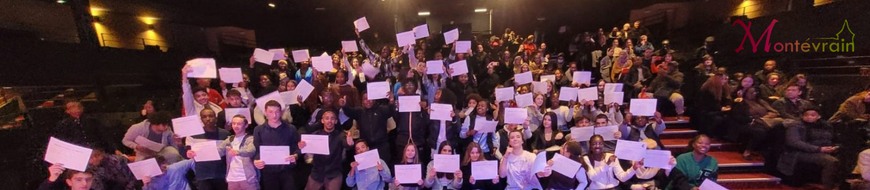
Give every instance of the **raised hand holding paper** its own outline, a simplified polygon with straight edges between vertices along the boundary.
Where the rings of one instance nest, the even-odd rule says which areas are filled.
[[[414,35],[415,35],[413,31],[407,31],[405,32],[398,33],[396,34],[397,42],[399,47],[403,47],[408,45],[412,45],[415,43],[415,39]]]
[[[560,173],[566,176],[575,176],[577,172],[578,172],[582,165],[582,164],[574,160],[572,160],[559,154],[555,154],[553,158],[552,157],[553,163],[553,164],[551,168],[556,172]]]
[[[299,98],[298,92],[295,90],[291,91],[289,91],[281,92],[279,93],[281,97],[281,98],[286,105],[300,104],[298,101],[298,96]]]
[[[459,33],[458,29],[454,29],[443,33],[445,42],[445,44],[451,44],[458,40]]]
[[[546,94],[547,94],[549,84],[546,82],[540,82],[534,81],[532,82],[533,92],[537,93]]]
[[[571,80],[580,84],[586,84],[591,82],[591,72],[587,71],[576,71],[572,73],[572,77],[574,78]]]
[[[588,127],[573,127],[569,130],[571,130],[570,136],[571,135],[572,140],[578,142],[582,142],[589,141],[589,140],[594,134],[594,132],[595,128],[590,126]]]
[[[264,114],[266,111],[266,104],[271,100],[277,101],[280,104],[282,108],[286,105],[283,101],[283,99],[278,91],[274,91],[274,92],[268,94],[260,97],[255,100],[258,109],[260,109]],[[298,86],[297,88],[297,92],[299,90]]]
[[[522,108],[528,106],[534,105],[533,93],[527,93],[525,94],[516,95],[515,97],[516,101],[518,107]]]
[[[646,150],[645,154],[644,155],[644,166],[648,167],[666,169],[670,169],[671,167],[669,163],[670,161],[671,156],[671,152],[667,150]]]
[[[282,48],[278,48],[274,49],[269,49],[268,51],[274,54],[273,59],[274,60],[283,60],[287,58],[285,50]]]
[[[362,170],[373,167],[377,166],[377,165],[380,161],[380,159],[379,154],[377,149],[373,149],[368,151],[358,154],[354,156],[354,160],[359,164],[357,167],[358,170]],[[384,166],[382,167],[386,167],[388,166]]]
[[[431,111],[430,114],[430,120],[452,121],[452,117],[450,115],[451,111],[453,111],[453,106],[449,104],[445,104],[433,103],[430,107]]]
[[[654,116],[656,111],[657,101],[657,99],[631,99],[630,102],[630,113],[635,116]]]
[[[333,70],[334,70],[334,68],[332,62],[332,58],[329,56],[317,56],[319,57],[315,57],[311,58],[312,62],[312,67],[318,71],[321,72],[329,72]]]
[[[362,65],[362,69],[365,76],[371,77],[373,78],[377,76],[380,72],[380,70],[369,63],[365,63]]]
[[[44,158],[44,160],[50,163],[55,164],[63,164],[63,167],[79,171],[85,171],[87,167],[92,151],[92,149],[87,148],[76,145],[57,139],[53,137],[50,137]]]
[[[422,25],[420,25],[413,28],[413,30],[415,34],[415,39],[419,39],[424,38],[429,36],[429,31],[427,23]]]
[[[323,155],[330,155],[328,136],[326,135],[313,135],[301,134],[301,141],[305,141],[305,147],[300,151],[303,153],[307,153]]]
[[[569,87],[561,87],[559,94],[559,100],[562,101],[569,101],[576,100],[577,96],[578,98],[577,92],[577,88]]]
[[[360,32],[367,30],[369,27],[369,25],[367,21],[366,17],[362,17],[354,21],[354,25],[356,29]]]
[[[540,82],[545,82],[547,81],[556,83],[554,82],[556,82],[555,75],[543,75],[541,76],[540,77]]]
[[[613,134],[618,131],[618,129],[619,125],[609,125],[611,126],[595,127],[594,128],[594,133],[603,137],[603,140],[608,141],[613,140],[617,140],[617,139],[613,137]]]
[[[625,84],[619,83],[605,83],[604,93],[615,92],[623,92],[623,85]]]
[[[243,81],[243,76],[241,70],[241,68],[221,68],[217,71],[219,71],[219,75],[221,80],[226,83],[238,83]]]
[[[437,172],[448,173],[455,173],[458,169],[459,171],[460,156],[456,155],[434,154],[434,162],[433,167],[435,168]]]
[[[210,161],[221,160],[221,157],[218,151],[217,146],[217,141],[206,140],[205,141],[197,142],[191,144],[191,150],[197,154],[193,159],[197,162]]]
[[[420,102],[420,97],[419,95],[415,95],[413,96],[400,96],[398,97],[399,105],[399,111],[402,112],[419,112],[421,111]]]
[[[175,134],[179,137],[184,137],[202,134],[205,133],[203,129],[203,125],[199,115],[192,115],[184,117],[175,118],[171,120],[172,122]]]
[[[136,179],[140,180],[147,176],[148,177],[152,177],[163,174],[155,158],[152,158],[144,160],[127,164],[128,167],[133,174]]]
[[[142,136],[137,136],[134,141],[139,147],[144,147],[152,151],[157,152],[161,151],[165,146],[163,144],[156,142],[150,140]]]
[[[468,53],[469,50],[471,50],[471,42],[469,41],[457,41],[455,45],[455,53]]]
[[[294,61],[294,62],[299,63],[309,60],[310,56],[308,49],[303,49],[305,50],[295,50],[291,52],[292,57]]]
[[[422,178],[422,169],[420,164],[402,165],[398,164],[394,166],[396,175],[395,176],[397,181],[401,184],[417,184]]]
[[[271,65],[272,62],[274,58],[275,54],[266,50],[258,48],[257,47],[254,51],[253,56],[256,62],[265,63],[263,64]]]
[[[432,60],[426,62],[427,70],[427,74],[438,74],[445,73],[443,66],[444,66],[442,60]]]
[[[590,87],[588,88],[584,88],[577,90],[578,100],[579,101],[584,101],[582,100],[591,101],[598,100],[598,94],[597,87]]]
[[[622,105],[624,100],[624,93],[622,92],[605,92],[604,95],[604,104],[618,103],[616,104],[621,105]]]
[[[483,134],[484,133],[492,133],[496,131],[496,128],[498,124],[498,121],[492,121],[484,119],[476,119],[475,121],[475,125],[474,130],[475,130],[479,133]]]
[[[310,95],[313,92],[314,88],[311,84],[304,80],[300,81],[299,82],[296,89],[296,90],[301,97],[304,102]]]
[[[381,81],[383,82],[371,82],[367,83],[367,96],[368,100],[386,99],[389,95],[390,89],[389,83],[385,81]]]
[[[515,82],[520,85],[527,84],[533,82],[533,79],[531,71],[527,71],[529,72],[519,73],[521,74],[515,74]]]
[[[217,74],[216,61],[212,58],[197,58],[189,60],[185,64],[189,65],[192,72],[186,74],[187,77],[192,78],[216,78]]]
[[[458,61],[449,65],[452,70],[453,68],[452,76],[457,76],[468,73],[468,69],[466,60],[460,60],[462,61]]]
[[[498,178],[498,161],[478,161],[471,163],[472,167],[471,176],[476,180],[488,180]]]
[[[349,41],[341,41],[342,49],[344,49],[344,52],[354,52],[359,51],[358,48],[356,41],[353,40]]]
[[[623,140],[618,140],[617,145],[615,149],[615,154],[619,159],[635,161],[639,161],[643,158],[646,151],[646,144],[642,142],[631,141]]]
[[[496,101],[508,101],[513,99],[514,97],[514,87],[506,87],[504,88],[497,88],[495,92],[496,94]]]
[[[546,151],[540,151],[536,156],[536,158],[533,163],[533,168],[532,172],[536,173],[542,171],[546,169],[547,163]]]
[[[267,165],[288,165],[291,163],[285,159],[290,155],[289,146],[261,146],[259,151],[260,155],[260,159]]]
[[[528,116],[527,109],[525,108],[505,108],[505,110],[504,123],[509,124],[523,124]]]
[[[228,108],[224,109],[225,114],[225,118],[229,121],[231,121],[231,119],[237,115],[242,115],[246,117],[244,118],[247,118],[249,124],[254,120],[251,116],[251,112],[249,108]]]

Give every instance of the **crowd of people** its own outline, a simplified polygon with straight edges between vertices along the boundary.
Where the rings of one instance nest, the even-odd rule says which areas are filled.
[[[68,170],[58,163],[47,167],[50,175],[40,188],[47,189],[268,189],[478,189],[695,189],[705,180],[717,181],[718,161],[707,153],[713,140],[738,142],[745,146],[744,159],[752,160],[773,145],[785,147],[777,167],[785,174],[794,174],[795,164],[814,164],[822,167],[821,182],[829,189],[838,184],[837,158],[831,155],[839,149],[831,125],[869,119],[866,106],[870,101],[870,94],[865,91],[850,97],[829,120],[821,119],[805,74],[789,76],[777,69],[775,59],[764,62],[764,69],[753,74],[733,73],[733,77],[715,64],[713,55],[703,46],[694,54],[701,62],[688,74],[699,82],[686,81],[667,39],[658,47],[652,44],[650,32],[638,21],[607,33],[600,28],[596,35],[588,32],[577,35],[564,49],[552,50],[533,35],[524,38],[510,29],[484,40],[475,37],[469,50],[457,50],[454,43],[436,43],[434,37],[419,39],[415,44],[399,47],[392,45],[372,46],[356,32],[359,52],[337,51],[331,54],[334,70],[316,71],[309,60],[278,59],[269,64],[257,63],[253,55],[244,71],[243,82],[230,84],[205,78],[187,79],[191,65],[181,67],[182,116],[198,115],[202,120],[204,134],[181,138],[173,134],[172,115],[165,111],[154,111],[152,101],[145,104],[143,121],[130,127],[121,144],[135,151],[135,156],[125,157],[114,153],[114,142],[107,142],[97,129],[97,120],[83,113],[84,107],[76,100],[65,103],[67,116],[59,124],[53,137],[94,149],[87,171]],[[618,140],[643,142],[652,150],[666,149],[659,138],[666,128],[664,115],[683,119],[687,109],[693,110],[692,118],[700,134],[687,143],[687,151],[671,158],[670,168],[646,167],[643,162],[618,159],[613,152]],[[295,91],[303,81],[315,88],[309,97],[297,97],[298,104],[282,104],[275,100],[258,103],[257,99],[274,92]],[[163,171],[162,175],[136,180],[125,164],[155,157]],[[327,135],[330,155],[304,154],[300,151],[308,144],[299,137],[303,134]],[[221,160],[197,162],[191,144],[205,141],[217,141]],[[283,165],[267,165],[260,157],[261,146],[288,146],[290,154]],[[472,175],[471,162],[498,161],[498,178],[477,180]],[[628,110],[630,99],[658,99],[655,116],[636,116]],[[597,100],[575,99],[566,102],[560,98],[560,89],[597,87]],[[399,183],[395,166],[420,163],[422,179],[414,183]],[[449,172],[437,171],[432,160],[436,154],[462,156],[460,170]],[[575,176],[554,172],[552,159],[557,154],[583,165]],[[532,105],[519,107],[516,100],[497,100],[496,89],[513,86],[516,95],[532,94]],[[571,133],[574,128],[619,126],[614,134],[594,135],[588,139],[575,139]],[[375,167],[361,168],[352,156],[376,149],[380,158]],[[399,112],[398,99],[405,96],[420,96],[419,111]],[[433,104],[452,105],[451,120],[430,119]],[[525,108],[528,114],[523,124],[505,122],[507,108]],[[514,75],[531,72],[535,81],[547,83],[546,91],[538,91],[530,84],[517,83]],[[605,85],[622,84],[623,101],[605,102]],[[393,90],[384,94],[369,94],[367,83],[388,81]],[[542,172],[531,171],[537,154],[545,151],[548,163]],[[144,138],[166,146],[158,152],[139,145],[136,138]],[[498,122],[496,132],[480,132],[474,128],[483,121]],[[449,64],[466,60],[468,73],[455,75]],[[573,81],[575,71],[592,71],[591,82]],[[231,108],[248,108],[252,117],[224,114]],[[433,60],[441,61],[444,73],[426,74]],[[781,145],[769,141],[771,135],[780,135],[787,140]],[[785,127],[785,134],[771,134],[772,129]],[[693,97],[683,97],[684,91],[695,91]],[[686,98],[693,98],[693,105],[685,105]],[[185,176],[191,170],[194,177]]]

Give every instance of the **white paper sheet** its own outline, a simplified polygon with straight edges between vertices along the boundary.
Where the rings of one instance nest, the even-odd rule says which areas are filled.
[[[83,147],[60,140],[53,137],[50,137],[44,158],[44,160],[50,163],[55,164],[63,164],[63,167],[66,168],[79,171],[85,171],[87,167],[92,151],[92,149],[87,148]]]
[[[176,118],[172,119],[173,129],[174,133],[179,137],[184,137],[202,134],[204,133],[203,124],[199,115],[198,114],[194,114],[189,116]]]
[[[577,88],[569,87],[561,87],[559,94],[559,100],[562,101],[569,101],[574,100],[576,101],[577,96],[578,98],[577,92]]]
[[[373,149],[359,154],[357,154],[353,157],[358,164],[357,169],[362,170],[367,169],[372,167],[376,167],[380,160],[379,154],[377,149]],[[381,167],[388,168],[386,167],[388,166],[384,165]]]
[[[256,62],[265,63],[263,64],[271,65],[272,62],[274,58],[275,54],[266,50],[258,48],[257,47],[254,51],[253,56]]]
[[[647,167],[666,169],[668,169],[672,166],[669,165],[670,159],[672,155],[670,151],[666,150],[646,150],[646,151],[643,158],[644,158],[644,166]]]
[[[210,161],[221,160],[221,157],[218,151],[216,142],[211,140],[204,141],[198,142],[191,144],[191,150],[197,154],[193,159],[197,162]]]
[[[373,78],[377,76],[380,72],[380,70],[369,63],[364,63],[362,66],[363,74],[364,72],[365,76],[371,77]]]
[[[480,118],[479,118],[475,120],[475,123],[474,130],[481,134],[486,133],[492,133],[496,131],[496,128],[498,124],[498,121],[492,121]],[[470,116],[473,117],[475,116]]]
[[[573,79],[571,80],[580,84],[584,84],[588,83],[591,84],[591,72],[589,71],[574,71],[572,74]]]
[[[430,107],[431,110],[430,115],[430,120],[434,120],[451,121],[453,117],[450,116],[451,111],[453,111],[453,106],[449,104],[447,104],[433,103]]]
[[[514,87],[507,87],[503,88],[497,88],[495,91],[496,97],[496,101],[508,101],[513,99],[514,97],[515,92]]]
[[[308,49],[303,49],[305,50],[295,50],[291,52],[292,57],[294,62],[299,63],[309,60],[310,56]]]
[[[319,72],[329,72],[333,70],[334,70],[334,68],[332,62],[332,58],[329,56],[320,56],[311,58],[312,66],[315,69]]]
[[[438,74],[445,73],[443,66],[443,61],[441,60],[431,60],[426,62],[427,70],[427,74]]]
[[[630,113],[635,116],[654,116],[656,109],[657,103],[657,99],[631,99],[630,102]]]
[[[236,115],[243,115],[247,119],[249,124],[254,120],[251,116],[251,112],[249,108],[226,108],[224,109],[225,115],[225,117],[228,122],[232,120],[232,118]],[[248,126],[251,127],[253,126]]]
[[[528,84],[534,81],[533,80],[533,79],[531,71],[522,73],[518,74],[515,74],[515,82],[519,85]]]
[[[212,58],[197,58],[189,60],[185,64],[190,65],[190,67],[193,71],[187,74],[187,78],[216,78],[217,74],[216,61]]]
[[[408,45],[412,45],[415,43],[415,39],[414,35],[415,35],[413,31],[407,31],[405,32],[397,33],[396,35],[397,43],[399,47],[403,47]]]
[[[574,127],[570,128],[571,132],[570,134],[573,140],[577,142],[582,142],[589,141],[589,140],[594,134],[594,127],[590,126],[588,127]]]
[[[721,185],[709,180],[710,179],[705,179],[699,187],[699,190],[729,190]]]
[[[241,70],[241,68],[221,68],[217,71],[219,72],[219,77],[223,82],[228,83],[238,83],[243,81],[243,76]]]
[[[305,141],[306,145],[301,151],[303,153],[307,153],[323,155],[330,155],[328,135],[315,135],[301,134],[301,141]]]
[[[541,82],[533,81],[532,83],[533,91],[534,93],[547,94],[548,88],[548,83],[546,82]]]
[[[622,105],[624,100],[624,93],[622,92],[605,92],[604,95],[604,104],[608,104],[608,105],[612,103],[617,103],[618,105]]]
[[[549,81],[554,83],[556,82],[555,75],[544,75],[540,76],[540,82],[544,82]]]
[[[451,44],[458,40],[459,33],[458,29],[454,29],[443,33],[445,42],[445,44]]]
[[[552,157],[553,163],[551,167],[553,171],[560,173],[566,176],[575,176],[576,174],[579,170],[582,165],[578,162],[576,161],[559,154],[555,154],[553,158]]]
[[[367,96],[368,100],[387,99],[391,94],[389,93],[391,89],[389,84],[386,80],[381,82],[368,82],[367,85]]]
[[[302,100],[304,101],[308,99],[312,92],[313,92],[314,88],[311,84],[304,80],[301,80],[297,85],[296,90],[298,93],[298,95],[302,96]]]
[[[288,165],[291,163],[288,161],[285,160],[290,154],[289,146],[260,146],[259,152],[261,161],[265,162],[266,165]]]
[[[287,105],[299,104],[298,99],[298,92],[295,90],[291,91],[280,92],[279,95],[280,95],[283,102]]]
[[[467,74],[469,72],[466,60],[460,60],[462,61],[458,61],[449,65],[449,68],[453,69],[452,77],[453,76],[458,76],[463,74]]]
[[[420,102],[420,98],[419,94],[414,96],[400,96],[398,97],[399,105],[399,111],[402,112],[419,112],[421,111]]]
[[[609,125],[611,126],[595,127],[594,129],[594,133],[603,137],[603,140],[608,141],[613,140],[617,140],[617,139],[613,137],[614,133],[618,131],[619,129],[619,125]]]
[[[489,180],[493,179],[498,178],[498,168],[499,164],[498,161],[478,161],[476,162],[471,162],[472,167],[471,176],[476,180]]]
[[[527,94],[523,94],[517,95],[515,96],[516,102],[518,106],[518,107],[523,108],[527,106],[535,105],[534,104],[534,97],[533,99],[534,94],[532,93],[525,93]]]
[[[628,160],[635,161],[639,161],[643,158],[646,151],[646,144],[642,142],[635,141],[621,140],[617,140],[617,144],[615,150],[615,154],[618,159]]]
[[[359,51],[358,48],[357,43],[355,40],[352,40],[348,41],[341,41],[342,49],[344,49],[344,52],[354,52]]]
[[[547,165],[548,159],[547,161],[546,155],[546,151],[540,151],[536,156],[536,158],[533,163],[533,173],[536,173],[545,170]],[[515,155],[510,155],[513,156]]]
[[[362,17],[354,21],[354,25],[356,29],[360,32],[367,30],[369,27],[369,25],[367,21],[366,17]]]
[[[257,105],[256,107],[261,110],[264,114],[266,111],[266,104],[271,100],[275,100],[281,105],[282,111],[286,104],[284,103],[283,99],[278,91],[273,92],[256,99],[255,101]],[[297,88],[297,92],[299,90],[298,86]]]
[[[152,177],[159,175],[163,173],[155,158],[152,158],[144,160],[127,164],[128,167],[133,174],[136,179],[140,180],[147,176]]]
[[[161,151],[161,150],[166,146],[162,144],[157,142],[152,141],[142,136],[137,136],[134,141],[137,145],[138,146],[144,147],[152,151],[157,152]]]
[[[523,124],[528,116],[527,109],[523,108],[505,108],[505,112],[504,123],[509,124]]]
[[[436,172],[449,173],[455,173],[458,169],[459,171],[460,156],[456,154],[451,155],[439,154],[434,154],[434,162],[433,167],[435,168]]]
[[[597,87],[591,87],[587,88],[577,89],[578,101],[584,101],[582,100],[591,101],[598,100],[598,92]]]
[[[395,170],[395,176],[397,181],[401,184],[417,184],[422,178],[422,169],[420,164],[402,165],[398,164],[394,166]]]
[[[457,41],[455,45],[455,53],[468,53],[469,50],[471,50],[471,41]]]
[[[613,92],[623,92],[623,85],[625,84],[619,83],[605,83],[604,93]]]
[[[275,49],[269,49],[268,51],[274,54],[273,59],[274,60],[283,60],[287,58],[286,55],[286,51],[282,48],[277,48]]]
[[[430,35],[427,23],[422,25],[420,25],[413,28],[413,30],[415,34],[415,39],[421,39],[429,36]]]

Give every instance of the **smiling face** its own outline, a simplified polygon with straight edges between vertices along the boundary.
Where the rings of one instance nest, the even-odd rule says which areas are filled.
[[[248,125],[247,121],[243,118],[239,117],[233,117],[231,123],[232,128],[235,134],[239,135],[240,134],[244,134],[246,129]]]
[[[509,145],[514,148],[517,149],[522,149],[523,141],[522,135],[521,132],[517,131],[511,131],[509,134]]]
[[[331,111],[326,111],[322,116],[321,122],[323,125],[325,131],[330,132],[334,130],[335,129],[336,119],[335,113]]]
[[[709,150],[710,144],[710,140],[709,138],[705,136],[700,136],[702,137],[698,137],[697,139],[692,145],[694,149],[693,151],[698,154],[706,154]]]
[[[200,113],[200,117],[202,122],[205,127],[214,127],[216,124],[216,115],[214,111],[210,109],[203,109]]]
[[[552,128],[551,125],[552,127],[552,122],[553,122],[551,118],[547,115],[546,114],[543,118],[542,122],[542,126],[546,129],[548,129]]]
[[[538,94],[537,96],[536,94],[534,101],[535,105],[540,107],[541,106],[544,104],[544,95],[542,94]]]
[[[603,154],[604,140],[599,136],[593,136],[590,140],[589,142],[590,150],[592,153],[593,154]]]
[[[481,116],[485,116],[488,110],[488,106],[489,106],[487,101],[479,101],[477,105],[476,110],[477,115]]]
[[[478,161],[482,160],[481,157],[481,153],[479,148],[477,147],[473,147],[469,152],[470,160],[473,161]]]
[[[415,146],[406,146],[404,150],[404,157],[406,162],[413,162],[416,158],[417,151]]]

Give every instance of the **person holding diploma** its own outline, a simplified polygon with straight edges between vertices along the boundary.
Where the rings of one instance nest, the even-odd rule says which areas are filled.
[[[544,116],[545,110],[544,104],[546,99],[546,94],[536,93],[533,96],[533,104],[526,107],[528,115],[528,118],[530,118],[530,122],[529,127],[532,131],[536,131],[541,124]]]
[[[178,146],[173,139],[174,135],[172,131],[168,129],[171,124],[171,115],[166,112],[157,112],[148,115],[149,119],[131,126],[126,132],[122,141],[124,145],[134,150],[136,156],[136,160],[143,160],[147,157],[160,156],[166,158],[168,163],[174,163],[182,159],[177,147]],[[135,141],[139,137],[145,138],[152,142],[161,144],[164,147],[160,150],[155,152],[145,146],[141,146]]]
[[[631,121],[622,124],[619,129],[620,133],[628,134],[622,137],[623,140],[640,141],[647,139],[651,139],[655,141],[658,147],[664,148],[664,146],[661,142],[659,136],[666,128],[665,124],[661,117],[661,112],[655,112],[653,119],[656,121],[653,123],[648,123],[651,118],[642,116],[635,116],[633,117],[631,113],[626,113],[626,120]]]
[[[418,149],[414,142],[409,142],[403,149],[402,158],[395,165],[403,165],[420,164],[418,153]],[[400,184],[398,180],[394,178],[393,187],[390,189],[403,190],[417,190],[422,189],[425,180],[421,179],[415,184]],[[421,171],[421,176],[425,176],[425,171]]]
[[[487,161],[482,155],[482,153],[479,144],[471,142],[465,150],[464,158],[461,163],[460,169],[463,175],[464,182],[461,189],[466,190],[480,190],[493,189],[497,188],[500,178],[497,177],[491,180],[477,180],[471,175],[472,171],[472,166],[471,162]]]
[[[349,118],[357,121],[357,128],[359,132],[359,139],[365,141],[367,146],[377,149],[378,153],[382,160],[387,161],[391,160],[390,145],[388,136],[387,123],[388,119],[392,118],[396,108],[393,103],[396,103],[394,98],[388,91],[386,95],[389,100],[389,104],[383,105],[379,105],[376,100],[368,100],[368,92],[362,92],[362,107],[352,107],[346,104],[342,106],[341,111],[343,111]]]
[[[689,183],[680,185],[681,184],[673,183],[669,184],[667,189],[676,188],[697,190],[698,188],[705,179],[715,182],[718,177],[718,162],[714,157],[707,155],[710,145],[710,138],[702,134],[691,139],[687,148],[690,151],[679,155],[676,159],[677,163],[674,169],[679,170],[682,175],[678,177],[684,178]],[[676,179],[672,181],[685,181]]]
[[[228,136],[218,147],[219,152],[227,156],[227,174],[226,178],[229,190],[255,190],[259,189],[259,180],[258,173],[254,166],[252,158],[256,151],[254,144],[254,136],[246,133],[248,125],[248,119],[242,115],[236,115],[231,120],[231,125],[235,135]]]
[[[62,176],[65,178],[65,184],[56,183],[58,179],[59,179],[66,169],[64,168],[62,164],[53,164],[48,168],[49,176],[47,180],[40,184],[37,190],[51,190],[58,189],[81,190],[91,190],[94,182],[94,171],[90,168],[85,171],[79,171],[71,170]]]
[[[637,168],[636,178],[629,182],[632,182],[631,189],[658,190],[665,189],[669,182],[668,177],[671,173],[672,168],[666,168],[664,169],[660,168],[644,167]],[[647,150],[656,150],[659,148],[657,142],[651,139],[645,139],[641,141],[647,145]],[[671,156],[669,163],[669,167],[674,167],[677,163],[676,159]]]
[[[427,173],[426,178],[424,182],[425,187],[433,189],[458,189],[462,187],[463,181],[463,172],[460,170],[454,171],[456,172],[452,174],[448,173],[436,172],[436,168],[434,168],[434,161],[428,164],[427,169]],[[442,141],[439,146],[439,154],[446,155],[450,155],[454,154],[452,147],[448,141]]]
[[[166,161],[163,157],[154,157],[162,172],[162,174],[152,177],[146,176],[142,178],[143,190],[164,190],[168,189],[179,190],[190,190],[190,184],[186,176],[189,170],[193,169],[196,163],[193,159],[183,160],[172,164],[166,163]]]
[[[581,166],[575,175],[569,176],[556,172],[552,172],[553,162],[554,162],[551,158],[548,162],[548,169],[545,169],[542,177],[546,177],[550,178],[546,189],[555,190],[585,189],[589,183],[586,174],[585,166]],[[579,143],[574,141],[568,141],[561,146],[559,154],[579,163],[584,164],[583,160],[581,159],[582,149]]]
[[[534,141],[532,143],[533,153],[536,154],[542,151],[548,151],[547,155],[550,159],[560,148],[558,147],[566,141],[565,135],[560,131],[556,129],[557,126],[555,121],[557,116],[554,112],[548,112],[543,116],[542,126],[541,130],[537,130],[533,132],[533,137]],[[556,149],[551,149],[551,147],[556,147]]]
[[[568,127],[568,123],[572,121],[574,116],[573,109],[571,109],[567,106],[560,105],[559,95],[561,94],[558,92],[554,92],[550,97],[550,107],[546,109],[546,112],[552,112],[556,114],[557,127],[556,129],[561,131],[565,133],[571,133]],[[574,103],[572,100],[569,104],[570,105]]]
[[[599,114],[599,115],[595,117],[594,127],[598,128],[600,127],[604,127],[612,125],[616,125],[617,123],[610,119],[608,115],[604,114]],[[605,152],[612,152],[614,151],[616,146],[617,140],[608,140],[610,141],[605,141],[604,148]],[[622,137],[622,133],[621,132],[617,130],[614,134],[614,138],[619,139],[623,138]]]
[[[199,113],[204,109],[208,108],[212,110],[216,113],[223,110],[223,108],[217,104],[210,101],[210,95],[207,88],[203,88],[199,86],[192,88],[188,81],[187,74],[193,72],[193,68],[189,65],[185,65],[181,70],[182,96],[182,103],[183,107],[182,112],[182,116],[186,116],[190,114],[195,114]],[[220,97],[220,94],[216,95]],[[221,97],[221,101],[223,101]]]
[[[262,190],[287,190],[296,189],[294,171],[299,151],[298,144],[301,138],[294,126],[283,122],[280,118],[282,114],[281,106],[277,101],[271,100],[266,103],[265,108],[265,113],[267,122],[258,126],[254,129],[254,144],[258,151],[254,156],[254,163],[257,169],[261,171],[260,181]],[[270,165],[266,166],[264,161],[259,160],[259,156],[260,146],[289,146],[290,150],[290,155],[285,159],[291,163],[288,165]]]
[[[602,136],[598,135],[594,135],[589,139],[590,147],[590,154],[583,157],[583,166],[584,166],[590,181],[589,189],[609,189],[618,188],[619,182],[624,182],[632,178],[636,173],[637,168],[642,167],[642,162],[637,162],[625,172],[614,154],[604,152],[604,141]]]
[[[391,173],[385,161],[382,159],[377,162],[377,166],[364,169],[358,169],[359,162],[353,162],[350,164],[351,168],[345,181],[348,186],[352,188],[356,185],[356,189],[365,190],[381,190],[385,188],[385,183],[389,183],[392,179]],[[354,147],[356,154],[360,154],[370,150],[368,144],[363,140],[357,140]]]
[[[485,158],[489,160],[494,160],[495,156],[492,150],[497,147],[496,144],[497,140],[494,140],[494,133],[478,133],[475,129],[476,120],[492,120],[492,116],[487,115],[489,104],[488,100],[482,99],[477,103],[476,114],[473,116],[468,117],[463,123],[459,133],[460,138],[465,139],[469,139],[470,136],[470,141],[478,143],[481,147],[482,153]]]
[[[241,92],[236,89],[230,89],[226,94],[225,100],[226,104],[226,108],[247,108],[247,105],[243,101]],[[227,118],[226,115],[225,110],[220,110],[217,115],[217,122],[220,128],[223,128],[233,133],[231,122],[231,118]],[[252,118],[245,118],[248,119],[254,119]]]
[[[426,134],[429,123],[429,119],[428,112],[400,112],[397,108],[393,115],[396,125],[396,130],[398,134],[394,146],[396,146],[396,150],[403,150],[405,146],[411,141],[415,142],[422,158],[426,163],[430,160],[429,155],[430,149],[426,143]],[[406,79],[403,83],[403,89],[400,95],[417,95],[417,83],[412,79]],[[421,99],[420,104],[422,110],[427,110],[428,108],[426,101]],[[396,107],[399,108],[399,102],[396,100]],[[400,152],[393,155],[402,155]]]
[[[226,174],[226,161],[223,153],[220,160],[199,162],[195,167],[196,179],[195,184],[197,188],[202,190],[219,189],[226,189],[227,185],[225,180]],[[188,159],[192,159],[197,155],[191,150],[191,145],[198,142],[211,141],[219,142],[224,140],[229,136],[229,132],[222,128],[218,128],[216,118],[216,112],[210,108],[206,108],[200,111],[200,118],[203,124],[204,133],[202,134],[190,136],[185,139],[186,145],[183,149]]]
[[[507,178],[507,185],[506,189],[517,190],[543,189],[538,179],[537,178],[544,175],[544,171],[535,173],[529,168],[533,168],[536,155],[528,151],[523,150],[523,132],[519,130],[512,130],[509,134],[509,145],[503,158],[500,163],[499,170],[499,176],[502,178]]]
[[[569,141],[577,142],[580,144],[581,148],[582,155],[588,154],[589,153],[588,146],[588,141],[585,139],[574,139],[572,135],[568,135],[566,138],[568,142]],[[582,116],[575,118],[575,125],[573,128],[593,127],[591,123],[589,118],[585,116]]]
[[[344,152],[353,147],[353,140],[349,133],[336,128],[338,121],[337,115],[333,110],[328,110],[323,113],[320,126],[314,127],[320,129],[311,133],[314,135],[327,135],[330,155],[307,154],[306,158],[311,157],[310,161],[313,166],[306,187],[307,190],[318,190],[322,188],[329,190],[340,190],[342,183],[341,179],[342,173],[342,163],[344,159]],[[304,141],[298,141],[299,149],[302,149],[308,144]]]
[[[451,147],[458,146],[459,135],[458,135],[461,122],[457,116],[451,105],[450,115],[453,121],[439,120],[430,120],[428,129],[427,144],[436,145],[436,144],[440,145],[442,141],[443,142],[449,142]],[[442,104],[453,105],[452,99],[448,100],[448,98],[442,95],[443,90],[439,89],[433,96],[435,97],[435,101]],[[440,151],[437,151],[434,146],[431,150],[432,154],[436,154]],[[432,110],[433,109],[429,109],[430,115]],[[453,149],[456,151],[462,151],[457,149]]]

